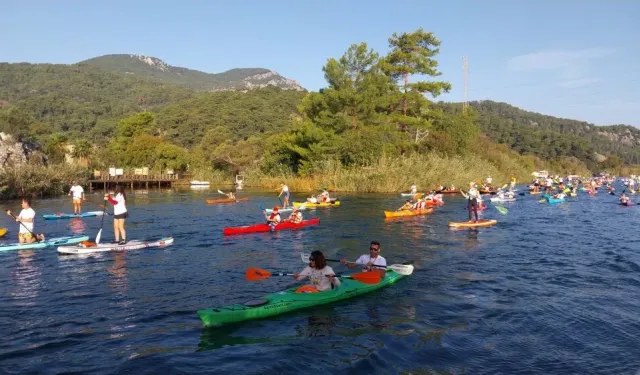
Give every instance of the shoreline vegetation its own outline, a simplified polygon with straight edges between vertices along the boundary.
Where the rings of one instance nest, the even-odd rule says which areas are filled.
[[[496,183],[506,183],[514,176],[520,184],[530,182],[534,170],[546,170],[553,174],[589,176],[603,170],[616,174],[638,173],[640,168],[624,164],[640,157],[621,144],[613,147],[605,139],[562,133],[543,121],[549,116],[528,113],[501,103],[473,105],[465,109],[461,103],[436,102],[435,98],[451,90],[451,83],[439,81],[437,57],[441,43],[433,33],[419,29],[409,33],[394,34],[388,39],[389,51],[383,56],[363,43],[351,45],[341,57],[328,59],[322,69],[328,86],[316,92],[303,92],[270,87],[246,92],[201,92],[108,72],[83,64],[66,67],[61,65],[0,64],[0,110],[0,131],[40,144],[48,165],[26,164],[0,169],[0,200],[28,195],[39,197],[58,195],[74,180],[85,185],[94,169],[104,170],[112,166],[129,170],[145,167],[157,172],[171,169],[180,174],[189,173],[193,179],[210,181],[211,185],[230,186],[238,173],[243,173],[248,186],[274,190],[284,181],[292,191],[314,191],[330,187],[343,192],[404,192],[413,184],[428,191],[436,185],[466,187],[470,181],[482,181],[490,175]],[[511,117],[500,117],[506,106]]]

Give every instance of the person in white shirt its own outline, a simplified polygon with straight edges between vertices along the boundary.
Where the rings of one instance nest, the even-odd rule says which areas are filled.
[[[492,177],[490,176],[489,175],[486,179],[486,185],[490,187],[492,186]]]
[[[309,264],[303,271],[294,273],[294,279],[300,281],[306,278],[310,278],[311,285],[307,285],[299,288],[299,292],[320,292],[330,290],[340,286],[340,279],[335,277],[335,273],[331,267],[327,265],[326,259],[324,255],[321,251],[316,250],[312,252],[309,258]]]
[[[289,202],[290,194],[288,186],[283,182],[281,184],[281,189],[280,193],[278,197],[282,196],[284,194],[283,208],[287,208],[289,206]]]
[[[476,217],[474,223],[478,221],[478,212],[477,214],[479,204],[481,204],[481,200],[479,192],[476,187],[476,185],[473,181],[469,183],[470,188],[467,194],[461,191],[461,193],[464,197],[468,199],[467,206],[469,217],[469,222],[472,222],[473,217]]]
[[[44,241],[45,239],[43,234],[39,234],[34,237],[33,230],[34,232],[34,220],[36,215],[35,211],[31,207],[31,200],[28,198],[22,198],[22,209],[18,217],[13,216],[10,210],[6,211],[8,215],[14,217],[16,221],[20,223],[18,236],[18,240],[20,244],[28,243],[32,243],[38,241]]]
[[[109,194],[105,194],[105,200],[114,205],[114,232],[115,240],[118,244],[123,245],[127,243],[126,236],[126,232],[124,226],[125,220],[128,216],[128,212],[126,206],[126,196],[125,191],[122,185],[117,185],[115,191],[115,197],[111,198]]]
[[[74,214],[81,214],[82,201],[86,200],[84,194],[84,189],[74,181],[72,185],[68,194],[70,196],[72,196],[72,200],[74,209]]]
[[[416,194],[417,192],[417,187],[414,183],[413,185],[411,185],[410,189],[410,193],[412,194]]]
[[[373,241],[370,243],[369,254],[365,254],[361,255],[355,262],[349,262],[345,259],[341,259],[341,263],[345,265],[349,268],[354,268],[359,266],[363,266],[363,271],[370,271],[375,269],[384,271],[384,269],[387,265],[385,258],[379,255],[381,251],[381,247],[379,241]]]

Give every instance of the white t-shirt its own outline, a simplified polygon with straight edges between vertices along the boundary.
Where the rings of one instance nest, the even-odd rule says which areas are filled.
[[[330,266],[326,266],[320,270],[307,266],[298,276],[297,280],[302,280],[307,276],[310,280],[311,284],[315,287],[320,291],[325,291],[331,289],[331,280],[325,275],[334,275],[335,273]],[[340,286],[340,282],[339,278],[335,278],[334,282],[335,286]]]
[[[282,191],[286,193],[287,192],[289,192],[289,189],[287,185],[283,185],[282,190]]]
[[[81,199],[84,192],[84,189],[81,187],[83,186],[75,185],[70,188],[70,192],[71,192],[74,199]]]
[[[477,198],[481,197],[480,196],[478,190],[474,187],[475,188],[470,188],[468,194],[470,199]]]
[[[487,177],[486,179],[486,183],[489,184],[493,183],[492,182],[492,178],[491,177]]]
[[[125,199],[123,195],[119,193],[113,199],[117,202],[114,206],[114,215],[119,215],[123,214],[127,212]]]
[[[362,254],[356,261],[357,264],[365,265],[369,263],[371,259],[370,255],[366,254]],[[385,266],[387,265],[386,260],[385,258],[379,255],[375,258],[374,257],[372,264],[374,265]],[[373,268],[376,269],[380,269],[382,268],[376,267]]]
[[[417,192],[417,188],[416,185],[412,185],[410,189],[411,193],[415,193]]]
[[[34,219],[36,215],[35,211],[31,208],[26,208],[28,209],[22,209],[18,217],[18,219]],[[33,221],[31,222],[22,222],[22,224],[19,224],[20,228],[18,233],[29,233],[29,231],[33,232],[34,227],[34,223]],[[27,229],[24,228],[26,227]]]

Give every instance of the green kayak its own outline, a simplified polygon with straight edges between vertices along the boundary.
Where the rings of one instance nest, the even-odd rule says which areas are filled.
[[[213,327],[253,319],[258,319],[281,314],[300,309],[334,302],[346,299],[370,292],[392,284],[405,276],[388,269],[383,279],[377,284],[365,284],[355,280],[345,278],[341,279],[341,285],[337,288],[329,291],[312,293],[296,293],[296,287],[264,296],[258,299],[250,300],[243,304],[236,304],[210,309],[197,310],[197,312],[205,327]]]

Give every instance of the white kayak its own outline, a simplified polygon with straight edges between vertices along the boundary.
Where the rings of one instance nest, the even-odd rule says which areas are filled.
[[[516,198],[510,198],[506,197],[504,198],[496,197],[492,197],[490,198],[491,202],[515,202],[516,200]]]
[[[153,247],[163,247],[172,244],[175,240],[171,237],[166,237],[153,241],[145,241],[135,240],[127,242],[126,244],[120,245],[116,243],[101,243],[94,247],[86,247],[81,244],[74,246],[59,246],[57,250],[59,253],[66,254],[87,254],[92,253],[113,251],[134,250]]]

